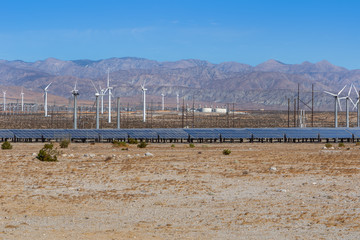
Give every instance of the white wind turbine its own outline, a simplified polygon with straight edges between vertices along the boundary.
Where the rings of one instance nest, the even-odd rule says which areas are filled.
[[[110,87],[110,82],[109,71],[110,71],[108,67],[107,87],[107,89],[106,89],[108,92],[109,103],[108,116],[108,123],[111,123],[111,99],[112,95],[111,91],[113,88],[114,87]]]
[[[146,94],[147,88],[146,90],[145,85],[146,81],[145,80],[143,84],[141,84],[141,89],[143,93],[143,122],[146,122]]]
[[[100,95],[98,90],[93,82],[94,81],[91,81],[96,91],[95,95],[96,99],[96,129],[99,129],[99,97]]]
[[[79,94],[78,90],[76,89],[77,83],[76,81],[75,84],[73,91],[72,89],[72,94],[74,97],[74,129],[77,129],[77,97]]]
[[[176,93],[177,99],[177,111],[179,111],[179,92]]]
[[[24,112],[24,95],[23,88],[22,88],[21,92],[20,96],[21,94],[21,111]]]
[[[164,97],[165,97],[164,93],[161,94],[162,98],[162,109],[164,112]]]
[[[45,117],[46,117],[48,116],[47,111],[47,92],[49,87],[52,83],[52,82],[46,86],[44,90],[44,107]]]
[[[349,100],[351,101],[353,105],[355,105],[351,98],[350,99],[350,95],[353,85],[352,83],[349,89],[348,94],[348,95],[344,97],[339,98],[341,101],[341,99],[345,99],[346,103],[346,127],[349,127]]]
[[[354,108],[352,109],[357,109],[357,127],[360,127],[360,109],[359,102],[360,96],[359,98],[359,93],[356,88],[354,84],[353,83],[353,87],[355,91],[357,96],[357,100],[355,104],[354,103]]]
[[[100,88],[102,87],[99,85],[100,92],[99,96],[101,97],[101,114],[105,113],[104,112],[104,102],[103,98],[105,95],[107,91],[107,89]]]
[[[8,90],[6,90],[4,91],[3,92],[3,110],[5,113],[6,109],[6,92]]]
[[[334,121],[335,128],[339,127],[338,126],[338,105],[339,103],[339,107],[341,111],[340,99],[339,101],[339,96],[344,89],[345,89],[346,85],[336,94],[325,91],[324,92],[334,97],[335,102],[334,107],[335,120]]]

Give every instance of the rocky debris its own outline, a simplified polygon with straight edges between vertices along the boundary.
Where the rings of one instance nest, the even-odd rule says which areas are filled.
[[[89,154],[90,157],[93,158],[97,155],[94,154],[93,153]]]
[[[155,155],[151,154],[153,153],[147,152],[143,155],[146,156],[153,157]]]
[[[277,168],[273,166],[274,167],[270,167],[269,170],[273,172],[277,171]]]

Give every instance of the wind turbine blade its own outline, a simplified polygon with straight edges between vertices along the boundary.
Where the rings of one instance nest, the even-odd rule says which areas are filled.
[[[342,111],[340,100],[338,97],[337,99],[340,111]]]
[[[105,94],[107,94],[105,93],[109,90],[107,89],[109,88],[105,89],[106,90],[102,93]]]
[[[353,110],[356,109],[357,109],[357,105],[359,101],[359,98],[354,105]]]
[[[338,96],[336,94],[325,91],[323,92],[331,95],[335,97],[336,96]]]
[[[349,99],[354,106],[355,108],[356,106],[352,99],[350,97]]]
[[[92,80],[90,80],[92,84],[96,91],[96,93],[100,93],[99,92],[94,83]]]
[[[52,83],[51,81],[51,83],[47,85],[47,86],[44,90],[46,91]]]
[[[337,95],[340,95],[342,91],[346,88],[347,85],[346,84],[343,88]]]
[[[77,82],[77,80],[76,80],[74,88],[74,90],[76,90]]]
[[[347,97],[348,95],[349,97],[352,89],[353,84],[352,86],[352,83],[349,89]]]
[[[348,98],[346,97],[341,97],[337,99],[339,99],[340,100]]]
[[[356,88],[354,84],[353,83],[353,87],[356,93],[356,94],[358,97],[359,99],[359,93]]]

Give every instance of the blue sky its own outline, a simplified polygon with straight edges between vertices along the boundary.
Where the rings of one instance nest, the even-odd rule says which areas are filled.
[[[270,59],[274,59],[291,64],[305,61],[316,62],[326,59],[334,64],[351,69],[360,69],[360,32],[358,26],[360,22],[360,1],[339,1],[307,0],[295,1],[270,0],[266,1],[254,0],[223,1],[153,0],[114,1],[110,0],[97,1],[69,0],[39,1],[2,0],[0,8],[0,59],[33,61],[53,57],[64,60],[85,59],[95,60],[113,57],[139,57],[162,61],[173,61],[192,58],[206,60],[215,63],[233,61],[255,65]]]

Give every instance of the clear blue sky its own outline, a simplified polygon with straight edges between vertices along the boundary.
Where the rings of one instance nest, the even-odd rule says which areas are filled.
[[[192,58],[206,60],[215,63],[234,61],[255,65],[270,59],[274,59],[287,63],[300,63],[304,61],[317,62],[325,59],[337,65],[352,69],[360,69],[360,33],[359,29],[360,17],[360,1],[286,0],[237,0],[202,1],[174,0],[120,0],[116,1],[108,0],[97,1],[87,0],[54,0],[40,1],[2,0],[0,7],[0,59],[33,61],[53,57],[64,60],[83,59],[95,60],[113,57],[139,57],[162,61],[172,61]]]

